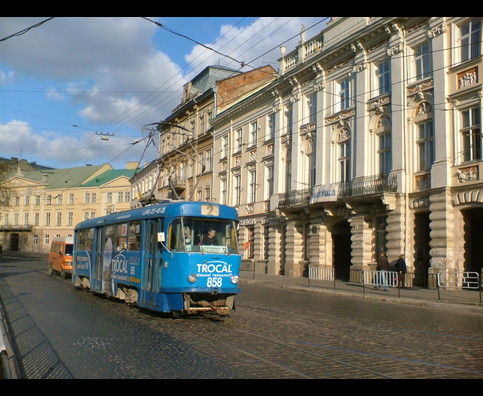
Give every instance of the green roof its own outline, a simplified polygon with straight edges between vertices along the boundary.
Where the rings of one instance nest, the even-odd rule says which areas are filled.
[[[100,165],[98,166],[88,166],[73,168],[61,169],[57,169],[51,170],[46,172],[47,176],[48,188],[51,189],[58,189],[78,187],[81,186],[84,181],[90,177],[96,172],[100,170],[104,165]]]
[[[91,187],[98,186],[102,185],[119,177],[126,176],[129,180],[136,173],[136,169],[120,169],[116,170],[109,170],[81,185],[83,187]]]

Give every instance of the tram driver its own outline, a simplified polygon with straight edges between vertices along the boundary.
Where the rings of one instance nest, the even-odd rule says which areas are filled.
[[[216,231],[214,227],[209,227],[207,231],[207,233],[203,238],[201,242],[202,245],[218,245],[218,243],[215,237],[216,233]]]

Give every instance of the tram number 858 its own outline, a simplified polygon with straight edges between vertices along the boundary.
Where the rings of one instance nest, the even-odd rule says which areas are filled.
[[[222,285],[222,278],[220,277],[209,277],[207,280],[207,287],[221,287]]]

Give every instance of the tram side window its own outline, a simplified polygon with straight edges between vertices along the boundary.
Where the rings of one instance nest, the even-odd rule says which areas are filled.
[[[108,225],[105,230],[104,245],[103,250],[106,251],[111,251],[115,249],[117,245],[116,244],[116,226],[112,225]]]
[[[78,230],[77,245],[77,250],[80,251],[92,251],[94,229],[84,229],[79,231]]]
[[[175,219],[170,225],[168,231],[168,249],[177,252],[181,252],[185,251],[183,240],[182,225],[181,219]]]
[[[117,224],[115,227],[115,246],[117,251],[127,250],[127,235],[128,225],[129,224],[125,223],[123,224]]]
[[[141,242],[141,222],[133,222],[129,224],[128,245],[128,250],[131,251],[138,251],[140,250]]]

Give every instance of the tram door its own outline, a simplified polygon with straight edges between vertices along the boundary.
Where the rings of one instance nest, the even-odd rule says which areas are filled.
[[[103,228],[98,228],[95,233],[95,239],[96,237],[95,246],[95,251],[93,255],[93,261],[91,277],[91,289],[97,292],[102,292],[102,276],[103,254],[104,247],[103,240]]]
[[[161,282],[161,254],[157,237],[158,233],[158,230],[162,229],[162,220],[149,220],[147,223],[146,242],[147,244],[145,254],[145,269],[143,287],[145,293],[146,299],[145,303],[151,305],[155,305],[155,298],[156,294],[159,290]]]

